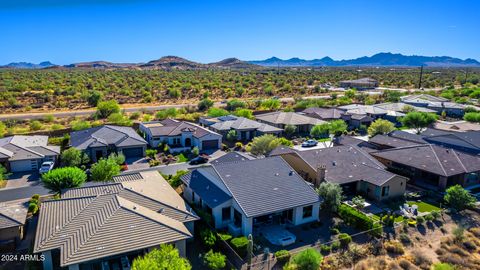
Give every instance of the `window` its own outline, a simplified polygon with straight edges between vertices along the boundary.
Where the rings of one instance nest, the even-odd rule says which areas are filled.
[[[389,194],[389,186],[386,186],[382,188],[382,197],[390,195]]]
[[[311,205],[309,206],[303,207],[303,218],[307,218],[312,217],[313,213],[313,206]]]
[[[222,221],[227,221],[231,219],[231,212],[230,207],[224,207],[226,208],[222,208]]]
[[[235,209],[234,210],[234,224],[237,228],[241,228],[242,224],[242,214]]]

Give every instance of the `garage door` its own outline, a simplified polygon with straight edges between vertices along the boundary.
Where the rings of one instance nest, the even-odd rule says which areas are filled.
[[[138,157],[142,157],[143,155],[143,149],[142,147],[139,147],[135,148],[126,148],[122,150],[122,151],[126,158]]]
[[[203,150],[212,149],[217,149],[218,147],[218,140],[207,140],[202,142],[202,148]]]
[[[10,162],[10,169],[13,173],[14,172],[32,171],[38,169],[38,165],[37,160],[21,160],[19,161],[14,161]]]

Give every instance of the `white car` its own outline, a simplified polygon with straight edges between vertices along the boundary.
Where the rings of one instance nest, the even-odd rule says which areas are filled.
[[[50,171],[54,168],[54,162],[50,161],[45,161],[47,162],[43,162],[39,170],[39,173],[42,174],[46,173]]]
[[[310,139],[302,143],[302,147],[312,147],[317,145],[319,143],[316,140]]]

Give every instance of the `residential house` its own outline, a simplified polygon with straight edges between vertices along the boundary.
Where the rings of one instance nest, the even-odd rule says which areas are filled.
[[[24,234],[24,227],[28,210],[26,203],[12,202],[6,202],[4,203],[0,203],[0,251],[5,253],[14,251],[16,247],[18,242],[22,239]]]
[[[461,117],[464,115],[466,107],[471,107],[480,110],[480,108],[475,106],[469,105],[460,104],[460,103],[451,102],[447,99],[442,97],[438,97],[425,94],[418,95],[413,95],[405,96],[401,97],[401,102],[418,107],[424,107],[435,111],[439,114],[445,112],[447,116],[456,117]]]
[[[127,158],[135,158],[144,157],[147,146],[147,142],[131,127],[107,125],[104,125],[70,133],[70,144],[71,146],[83,151],[89,156],[92,162],[95,162],[101,158],[106,157],[112,153],[122,153]]]
[[[199,205],[212,214],[215,228],[220,229],[227,229],[234,235],[248,235],[254,232],[265,224],[284,224],[290,226],[294,226],[318,220],[319,216],[320,198],[313,188],[306,182],[280,157],[267,158],[229,162],[222,162],[205,167],[196,168],[181,178],[185,187],[183,195],[187,201]]]
[[[336,146],[328,148],[299,151],[288,147],[282,146],[277,148],[272,151],[271,156],[280,156],[290,164],[295,170],[300,175],[306,180],[318,187],[323,181],[334,183],[341,185],[345,194],[352,196],[358,194],[377,201],[383,201],[398,197],[404,194],[408,178],[387,171],[385,166],[376,160],[359,147],[352,145]]]
[[[41,136],[39,135],[29,136],[17,135],[0,139],[0,164],[7,168],[12,172],[21,172],[38,170],[41,164],[46,161],[51,161],[56,162],[60,153],[60,147],[56,146],[48,145],[48,136]]]
[[[432,126],[432,128],[439,130],[446,131],[457,132],[476,131],[480,131],[480,124],[468,122],[466,121],[457,121],[453,122],[437,120]]]
[[[430,144],[420,144],[401,147],[392,148],[369,153],[374,157],[390,169],[390,170],[411,178],[412,183],[432,189],[444,190],[451,185],[459,184],[465,187],[475,185],[480,183],[480,157],[452,149]]]
[[[229,131],[234,130],[237,136],[237,140],[243,141],[247,141],[252,139],[257,136],[268,134],[279,136],[283,131],[283,129],[272,126],[268,124],[262,123],[242,117],[239,117],[232,115],[213,118],[201,118],[200,123],[206,126],[210,129],[220,134],[225,138]]]
[[[375,88],[379,85],[377,80],[370,78],[361,78],[359,79],[339,81],[339,86],[346,89],[350,88],[354,88],[358,90],[374,89]]]
[[[428,144],[428,142],[424,140],[424,136],[403,131],[399,130],[396,130],[384,135],[382,134],[375,135],[374,137],[370,138],[368,142],[373,145],[374,145],[376,149],[385,149],[401,147],[415,145],[424,144]]]
[[[287,125],[295,126],[297,133],[301,134],[305,134],[309,133],[312,127],[326,122],[322,120],[314,118],[294,112],[282,112],[274,112],[256,115],[256,120],[262,123],[268,124],[273,126],[284,130]]]
[[[255,157],[250,155],[250,154],[237,151],[231,151],[233,152],[229,152],[222,156],[210,162],[212,164],[216,164],[228,162],[237,162],[242,161],[251,160],[255,159]]]
[[[139,129],[144,134],[146,139],[151,147],[158,148],[160,144],[165,143],[170,147],[170,151],[175,152],[180,152],[192,149],[193,147],[197,147],[201,151],[216,150],[221,148],[222,140],[222,135],[195,124],[189,122],[170,119],[164,119],[166,120],[149,122],[140,124]]]
[[[185,256],[187,240],[193,238],[193,221],[200,219],[160,174],[155,171],[140,172],[116,176],[113,182],[93,186],[69,189],[61,193],[61,199],[46,201],[41,204],[34,247],[34,253],[42,253],[45,257],[43,264],[43,270],[51,270],[55,264],[70,269],[102,269],[104,263],[119,266],[122,260],[128,260],[151,250],[162,244],[172,244],[179,250],[180,255]]]
[[[343,115],[345,114],[345,110],[343,110],[336,108],[325,108],[315,107],[311,107],[302,111],[302,115],[303,114],[307,116],[326,121],[329,121],[342,119]]]
[[[449,132],[440,130],[432,129],[427,129],[421,133],[421,134],[427,142],[438,145],[473,154],[478,155],[480,154],[480,131],[453,132]]]

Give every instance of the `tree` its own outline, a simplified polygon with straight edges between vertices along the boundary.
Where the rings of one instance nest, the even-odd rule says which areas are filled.
[[[210,117],[217,117],[229,115],[229,112],[226,110],[219,108],[213,108],[213,107],[208,110],[207,115]]]
[[[2,165],[0,163],[0,183],[2,180],[6,180],[10,174],[8,172],[7,174],[7,169]]]
[[[97,91],[91,91],[87,98],[87,102],[90,106],[94,107],[97,106],[100,101],[103,98],[103,94],[101,92]]]
[[[276,143],[277,141],[279,145],[288,146],[288,147],[292,147],[294,146],[293,142],[283,137],[280,137],[276,139]]]
[[[214,103],[213,102],[213,101],[207,98],[206,98],[202,100],[198,103],[198,109],[199,111],[203,111],[207,110],[211,107],[212,107]]]
[[[2,122],[0,122],[0,138],[4,137],[7,132],[7,129],[6,125]]]
[[[457,184],[457,185],[452,186],[446,190],[446,195],[445,193],[444,199],[451,207],[459,211],[463,210],[469,207],[473,206],[476,201],[475,197],[471,195],[469,191],[464,189],[463,187]]]
[[[114,113],[119,113],[120,111],[120,107],[117,102],[118,101],[112,100],[107,100],[109,101],[104,101],[98,102],[97,109],[97,116],[101,118],[106,118],[109,116]]]
[[[280,145],[280,144],[276,137],[275,136],[270,134],[260,136],[254,138],[250,145],[250,152],[255,155],[265,155]]]
[[[433,123],[437,120],[438,116],[432,113],[419,112],[415,111],[414,112],[410,112],[405,115],[405,116],[401,118],[401,122],[404,126],[415,129],[418,135],[425,127],[426,127]]]
[[[233,114],[237,116],[242,117],[249,119],[254,119],[253,113],[252,110],[246,109],[237,109]]]
[[[286,125],[284,129],[285,135],[290,138],[296,131],[297,130],[296,126],[292,125]]]
[[[108,158],[102,158],[96,163],[92,165],[91,170],[91,177],[93,181],[110,181],[114,178],[112,177],[120,173],[120,166],[115,158],[110,157]]]
[[[227,104],[226,109],[230,111],[234,111],[241,108],[245,108],[246,107],[246,103],[237,99],[233,99],[228,101],[227,100]]]
[[[341,202],[343,198],[343,193],[342,189],[339,184],[328,182],[322,182],[317,190],[317,192],[323,199],[322,208],[332,212],[336,212],[341,203]]]
[[[216,270],[224,269],[226,265],[226,256],[219,252],[213,252],[213,250],[211,250],[205,254],[204,259],[204,263],[209,269]]]
[[[316,249],[312,248],[308,248],[293,256],[293,257],[290,263],[291,265],[287,266],[287,269],[310,270],[318,270],[323,260],[323,257]]]
[[[175,118],[178,114],[178,110],[175,108],[168,108],[170,109],[166,109],[157,111],[155,117],[159,120],[163,120],[167,118]]]
[[[324,123],[322,124],[316,125],[312,128],[310,132],[310,136],[316,138],[321,138],[328,137],[329,131],[330,126],[329,123]]]
[[[352,204],[353,204],[355,208],[359,210],[365,207],[365,199],[361,196],[359,195],[352,198]]]
[[[133,125],[133,121],[131,120],[126,116],[121,113],[113,113],[108,116],[108,122],[109,122],[115,125],[126,126],[131,126]]]
[[[191,152],[196,158],[198,156],[200,152],[198,147],[194,147],[191,151]]]
[[[113,153],[109,155],[109,159],[113,159],[118,165],[121,165],[125,163],[125,157],[123,153]]]
[[[393,123],[387,120],[381,119],[376,119],[368,128],[368,133],[370,137],[372,137],[378,134],[387,134],[396,129]]]
[[[335,136],[340,136],[347,130],[348,126],[345,121],[341,120],[334,120],[329,123],[329,133]]]
[[[226,136],[227,141],[233,142],[237,140],[237,134],[236,130],[233,130],[233,129],[229,131],[228,132]]]
[[[62,152],[60,160],[61,160],[61,165],[64,167],[80,167],[80,166],[88,163],[89,161],[89,157],[83,152],[73,147],[70,148]]]
[[[79,187],[86,181],[87,177],[86,173],[82,170],[76,167],[64,167],[60,168],[54,169],[42,175],[42,181],[45,187],[55,192],[60,193],[62,189],[69,188]]]
[[[161,245],[160,248],[153,250],[142,257],[138,257],[133,261],[131,270],[149,270],[153,269],[160,270],[168,270],[172,269],[177,270],[190,270],[191,266],[188,260],[184,258],[180,257],[178,250],[171,245]]]

